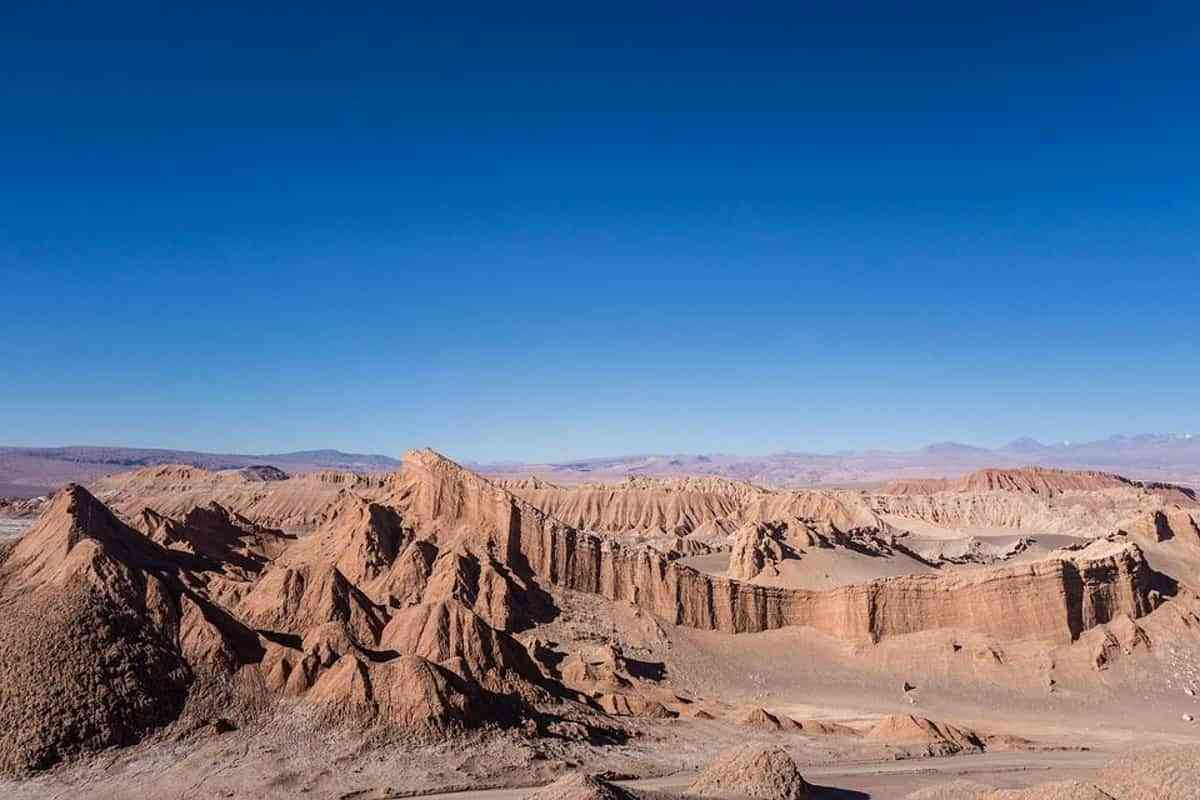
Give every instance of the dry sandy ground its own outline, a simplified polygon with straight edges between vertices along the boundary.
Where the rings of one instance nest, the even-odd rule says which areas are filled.
[[[125,753],[22,784],[0,782],[0,794],[15,800],[31,798],[294,798],[299,797],[374,800],[391,797],[420,796],[514,800],[527,794],[525,787],[541,785],[575,769],[604,770],[627,776],[650,773],[651,777],[624,781],[634,787],[672,793],[684,788],[717,751],[747,740],[771,741],[789,748],[809,782],[834,789],[825,796],[850,800],[890,800],[924,787],[964,777],[1005,788],[1081,776],[1104,765],[1110,754],[1100,751],[1003,752],[936,758],[852,758],[853,746],[794,735],[751,735],[720,724],[685,721],[668,726],[676,730],[651,735],[632,746],[532,761],[516,742],[498,741],[464,748],[462,742],[413,751],[364,751],[345,741],[299,742],[284,748],[268,737],[237,733],[213,741],[173,744]],[[490,761],[493,775],[485,781],[474,776],[479,761]],[[430,794],[429,789],[436,784],[462,790]],[[494,789],[466,789],[472,785],[511,787]]]
[[[1106,763],[1108,756],[1095,752],[1056,752],[1052,753],[1019,754],[997,753],[925,759],[899,762],[873,762],[849,765],[812,766],[802,769],[805,779],[821,791],[818,796],[829,800],[891,800],[920,789],[958,779],[968,779],[1001,788],[1019,788],[1051,780],[1082,779]],[[617,782],[630,788],[668,795],[682,794],[695,777],[696,770],[684,770],[665,777]],[[528,794],[529,789],[513,788],[424,795],[425,800],[520,800]]]

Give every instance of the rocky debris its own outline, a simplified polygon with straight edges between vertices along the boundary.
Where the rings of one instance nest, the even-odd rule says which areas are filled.
[[[782,748],[769,746],[747,745],[723,753],[701,772],[689,787],[688,795],[729,798],[733,797],[752,798],[756,800],[802,800],[813,796],[809,786],[804,780],[791,756]]]
[[[0,498],[0,518],[19,519],[28,519],[38,516],[50,501],[50,497],[42,496],[30,498],[21,497],[11,498]]]
[[[796,730],[800,727],[798,723],[786,716],[774,714],[761,707],[755,706],[749,706],[738,710],[734,718],[738,724],[769,731]]]
[[[595,646],[569,655],[559,664],[559,673],[564,684],[572,688],[589,693],[600,691],[618,691],[627,689],[633,685],[635,679],[629,674],[625,660],[617,646],[612,644]]]
[[[731,578],[749,581],[764,573],[774,576],[780,575],[780,565],[787,560],[802,560],[807,551],[813,549],[840,549],[881,558],[892,557],[898,553],[893,536],[874,529],[857,529],[851,532],[842,532],[829,522],[793,519],[750,523],[739,528],[731,538],[731,551],[728,573]]]
[[[1127,615],[1120,615],[1109,623],[1088,631],[1080,640],[1089,650],[1094,668],[1098,671],[1105,671],[1118,657],[1131,655],[1137,650],[1152,650],[1152,643],[1146,631]]]
[[[823,720],[809,719],[793,719],[791,720],[802,733],[812,736],[833,736],[858,737],[862,734],[854,728],[844,725]]]
[[[596,775],[584,773],[572,773],[557,780],[553,783],[527,795],[525,800],[635,800],[635,794],[609,782]]]
[[[296,538],[281,531],[261,526],[213,501],[192,509],[177,520],[146,508],[133,520],[133,526],[167,549],[198,556],[208,562],[196,568],[227,572],[233,570],[239,579],[250,579],[262,571],[270,561],[280,555]]]
[[[932,787],[912,793],[906,796],[905,800],[1113,800],[1111,796],[1094,785],[1072,780],[1041,784],[1029,788],[1001,790],[968,781],[957,781],[941,786]]]
[[[378,579],[392,566],[403,549],[415,536],[395,510],[343,489],[321,513],[318,529],[292,548],[281,563],[288,564],[322,563],[331,564],[350,582],[362,586]]]
[[[995,792],[994,787],[967,780],[956,780],[942,785],[925,788],[906,795],[905,800],[991,800],[990,796]]]
[[[879,740],[890,745],[921,748],[926,754],[933,756],[949,755],[964,752],[982,752],[986,747],[979,735],[970,730],[912,715],[893,715],[884,718],[866,733],[866,737]]]
[[[0,667],[4,672],[4,689],[0,694],[0,772],[17,772],[46,768],[81,753],[134,743],[149,731],[172,720],[180,712],[193,677],[176,645],[180,617],[171,595],[179,592],[156,573],[171,562],[167,552],[118,520],[83,488],[72,484],[57,494],[42,518],[0,564]]]
[[[1200,545],[1200,510],[1177,507],[1163,507],[1139,514],[1120,524],[1117,531],[1136,538],[1152,542],[1163,542],[1176,540],[1193,545]]]
[[[1000,544],[974,537],[953,540],[948,542],[933,542],[919,548],[920,555],[928,560],[943,564],[958,565],[991,565],[1005,562],[1026,552],[1036,541],[1033,537],[1023,536],[1006,543]]]
[[[656,700],[636,695],[608,693],[598,694],[595,698],[599,706],[607,712],[616,716],[622,716],[661,719],[673,718],[678,715]]]
[[[1200,762],[1200,745],[1160,745],[1153,748],[1129,752],[1114,759],[1093,780],[1096,785],[1113,797],[1123,800],[1194,800],[1200,793],[1197,766]]]
[[[729,563],[728,572],[730,577],[741,580],[751,580],[768,568],[778,575],[778,563],[787,558],[796,558],[797,554],[785,540],[786,532],[786,524],[778,525],[759,523],[742,527],[734,534]]]
[[[1093,784],[1072,780],[1041,784],[1023,789],[998,790],[984,796],[984,800],[1112,800],[1112,795]]]

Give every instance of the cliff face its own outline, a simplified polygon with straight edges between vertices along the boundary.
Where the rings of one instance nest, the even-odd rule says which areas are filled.
[[[1069,643],[1085,630],[1123,613],[1138,617],[1152,611],[1150,570],[1136,545],[971,573],[903,576],[821,592],[769,588],[712,576],[669,561],[649,549],[628,549],[598,537],[571,530],[547,528],[520,532],[520,550],[535,572],[557,585],[631,603],[683,626],[733,633],[757,632],[788,626],[808,626],[838,638],[878,639],[935,628],[954,628],[1006,639],[1040,638]]]
[[[732,634],[803,625],[840,639],[872,641],[943,627],[1002,640],[1036,639],[1065,644],[1110,621],[1139,617],[1152,610],[1154,576],[1138,547],[1102,541],[1039,561],[971,571],[931,570],[822,589],[777,588],[708,574],[684,565],[679,558],[621,536],[584,532],[430,450],[407,454],[401,472],[369,480],[322,473],[299,483],[166,467],[140,474],[153,502],[196,503],[176,518],[141,507],[133,528],[80,486],[56,494],[46,513],[19,543],[0,552],[0,660],[8,681],[0,712],[17,724],[0,728],[0,773],[39,769],[78,754],[138,741],[154,730],[221,716],[239,723],[306,704],[333,723],[409,737],[479,724],[515,725],[557,685],[514,635],[555,617],[550,585],[628,603],[677,625]],[[730,488],[708,481],[671,484],[679,497],[727,497],[730,505],[675,507],[680,514],[717,514],[740,523],[741,550],[733,558],[739,575],[840,547],[883,557],[895,543],[860,494],[823,492],[737,494]],[[659,701],[625,694],[619,652],[600,662],[566,662],[562,673],[583,686],[607,678],[612,684],[591,700],[613,714],[667,715]],[[1141,520],[1157,544],[1166,533],[1191,541],[1195,519],[1181,513]],[[260,518],[310,519],[317,530],[301,538],[261,526]],[[660,494],[662,485],[633,482],[623,492]],[[322,488],[293,509],[289,504],[305,485]],[[238,501],[238,511],[213,501],[214,493]],[[616,504],[625,511],[668,506]],[[114,694],[79,689],[112,684]],[[128,510],[140,494],[119,495]]]
[[[754,632],[794,625],[810,626],[836,637],[874,639],[936,628],[958,628],[1006,639],[1037,638],[1068,642],[1085,630],[1123,613],[1136,617],[1150,611],[1150,571],[1139,548],[1094,548],[1045,560],[978,571],[889,577],[821,592],[760,586],[701,573],[649,548],[625,545],[615,538],[585,532],[502,487],[428,450],[407,454],[400,473],[366,480],[354,489],[408,519],[421,538],[442,548],[460,541],[503,564],[559,586],[628,602],[681,625],[733,633]],[[887,529],[879,514],[892,513],[944,524],[1002,525],[1007,527],[1093,525],[1101,518],[1128,519],[1128,494],[1143,494],[1140,488],[1103,489],[1087,494],[1056,484],[1054,496],[1014,490],[1007,478],[987,476],[988,485],[1005,484],[1005,489],[983,492],[867,496],[851,492],[772,492],[729,481],[705,480],[664,481],[633,480],[622,486],[561,489],[536,482],[515,487],[596,528],[650,527],[683,529],[721,519],[745,525],[771,519],[821,519],[839,530]],[[1073,486],[1083,477],[1061,478]]]
[[[864,500],[876,513],[948,527],[984,527],[1020,529],[1043,533],[1097,535],[1111,532],[1119,523],[1138,511],[1162,505],[1160,499],[1135,489],[1108,489],[1093,491],[1066,491],[1052,496],[1003,491],[969,492],[940,492],[932,494],[885,494],[865,496]]]
[[[1103,541],[1087,549],[1036,562],[966,573],[901,576],[820,592],[764,587],[709,575],[682,565],[649,548],[627,546],[614,539],[576,530],[482,479],[433,454],[421,454],[410,462],[415,471],[436,480],[421,491],[423,512],[433,515],[436,527],[481,532],[488,546],[552,584],[633,604],[679,625],[731,633],[757,632],[788,626],[809,626],[835,637],[873,640],[937,628],[955,628],[1009,640],[1033,637],[1068,643],[1085,630],[1123,613],[1137,618],[1151,611],[1151,571],[1136,545],[1116,546]],[[429,504],[433,496],[449,503]]]

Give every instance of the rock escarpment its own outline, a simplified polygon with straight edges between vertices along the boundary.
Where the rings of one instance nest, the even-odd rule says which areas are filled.
[[[680,625],[729,633],[757,632],[788,626],[807,626],[841,638],[881,638],[937,628],[956,628],[1004,639],[1039,638],[1069,643],[1087,629],[1123,613],[1137,618],[1152,610],[1152,573],[1136,544],[1118,548],[1090,549],[1040,561],[971,573],[901,576],[820,592],[772,588],[711,576],[668,560],[651,550],[626,548],[613,541],[550,524],[531,530],[517,529],[509,546],[515,546],[537,574],[564,587],[631,603]]]
[[[1038,561],[964,572],[930,571],[817,590],[774,587],[704,573],[682,563],[681,553],[635,544],[625,533],[582,530],[430,450],[407,454],[400,472],[380,477],[240,475],[161,466],[112,483],[121,518],[80,486],[61,491],[26,538],[0,555],[0,665],[11,678],[0,694],[0,712],[18,724],[0,730],[0,771],[31,770],[109,746],[130,744],[216,715],[241,726],[279,716],[370,730],[382,736],[426,736],[478,725],[542,725],[532,707],[546,701],[596,714],[666,718],[678,713],[652,697],[639,695],[632,669],[619,652],[566,655],[545,674],[517,637],[552,617],[566,589],[626,603],[675,624],[736,635],[800,625],[849,641],[873,641],[945,627],[1007,641],[1034,638],[1063,644],[1112,621],[1139,619],[1154,607],[1154,576],[1138,546],[1104,541]],[[882,558],[894,547],[894,533],[860,494],[834,492],[773,492],[708,480],[672,483],[675,499],[563,508],[596,513],[601,526],[634,524],[685,531],[741,530],[734,570],[745,578],[806,549],[848,548]],[[662,486],[632,482],[626,499],[662,492]],[[302,522],[315,530],[304,535],[281,531],[271,521]],[[148,492],[146,505],[138,506],[137,484]]]

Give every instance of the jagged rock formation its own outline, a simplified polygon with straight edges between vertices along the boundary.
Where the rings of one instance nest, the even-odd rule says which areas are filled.
[[[261,527],[211,501],[175,519],[147,509],[138,516],[139,530],[125,524],[83,488],[73,485],[59,494],[40,522],[0,563],[0,663],[10,678],[0,696],[0,710],[15,723],[0,733],[0,772],[39,769],[75,755],[114,745],[129,745],[170,726],[184,726],[198,715],[248,717],[281,703],[302,702],[325,724],[377,728],[417,736],[483,722],[508,721],[525,698],[545,696],[542,676],[521,645],[474,610],[472,603],[494,620],[511,621],[512,592],[522,588],[465,547],[440,552],[430,541],[419,541],[396,509],[342,494],[321,515],[321,530],[302,539]]]
[[[1138,489],[1154,494],[1171,503],[1195,501],[1197,496],[1191,489],[1167,483],[1135,481],[1116,474],[1097,471],[1055,469],[1039,467],[1027,467],[1018,469],[982,469],[955,479],[912,479],[893,481],[886,484],[882,493],[898,495],[950,492],[958,493],[1000,491],[1050,496],[1077,491],[1097,491],[1111,489]]]
[[[0,518],[23,519],[32,518],[39,514],[48,502],[48,498],[43,496],[29,498],[0,498]]]
[[[1200,511],[1178,507],[1167,507],[1141,513],[1127,520],[1118,527],[1121,532],[1153,542],[1177,540],[1194,545],[1200,545]]]
[[[704,797],[742,797],[757,800],[803,800],[812,796],[812,792],[789,754],[783,748],[748,745],[721,754],[701,772],[689,787],[688,794]]]
[[[573,773],[564,776],[551,784],[526,796],[527,800],[633,800],[636,795],[597,776],[584,773]]]
[[[763,523],[745,526],[734,533],[728,569],[729,576],[736,579],[746,581],[752,580],[769,567],[777,571],[777,564],[787,558],[796,558],[796,552],[786,540],[787,527]]]
[[[866,733],[867,738],[882,740],[890,744],[921,747],[930,755],[942,756],[963,752],[981,752],[985,747],[983,739],[974,732],[945,723],[911,715],[893,715],[883,719]]]
[[[281,714],[396,736],[426,736],[477,725],[537,724],[531,707],[543,702],[621,717],[675,717],[675,700],[643,691],[619,650],[573,653],[545,672],[515,636],[554,615],[553,599],[578,591],[625,603],[669,623],[734,635],[800,625],[858,644],[944,628],[1004,641],[1029,639],[1068,644],[1088,633],[1106,659],[1115,657],[1108,639],[1136,648],[1135,623],[1160,602],[1155,577],[1138,544],[1101,541],[1037,561],[959,572],[934,569],[818,590],[785,588],[714,576],[682,563],[682,554],[635,543],[629,530],[734,537],[733,571],[755,581],[794,558],[839,549],[869,558],[906,558],[895,532],[860,494],[849,492],[772,492],[726,481],[632,481],[621,490],[561,490],[538,485],[516,487],[602,530],[587,532],[429,450],[406,454],[400,472],[371,478],[333,473],[288,477],[265,471],[215,474],[188,467],[158,467],[108,479],[106,493],[121,515],[77,485],[58,493],[34,528],[0,559],[0,666],[11,678],[0,694],[0,713],[17,724],[0,729],[0,771],[32,770],[100,748],[129,744],[205,719],[223,716],[240,726]],[[804,723],[774,717],[779,726],[807,730]],[[278,529],[285,523],[313,529],[303,535]],[[961,743],[953,728],[942,739]]]
[[[791,566],[803,571],[808,562],[821,562],[813,568],[846,573],[846,583],[855,583],[855,572],[848,562],[855,556],[865,556],[874,561],[873,570],[876,574],[905,575],[933,571],[933,566],[899,544],[891,533],[885,534],[875,528],[858,528],[845,534],[830,522],[811,522],[794,518],[784,520],[746,524],[732,535],[728,572],[729,577],[772,586]]]

